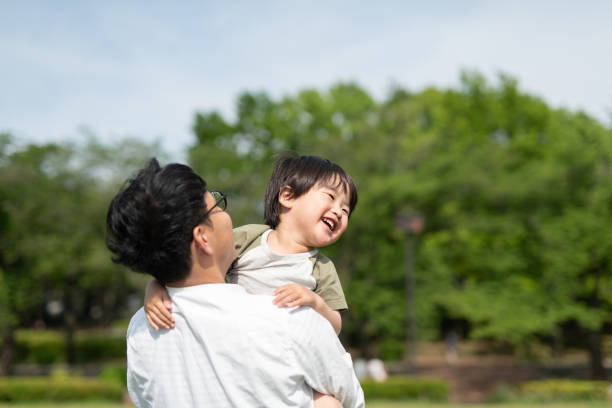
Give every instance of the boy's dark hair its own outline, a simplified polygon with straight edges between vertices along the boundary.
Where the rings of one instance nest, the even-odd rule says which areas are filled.
[[[162,168],[154,157],[135,177],[127,181],[110,203],[107,215],[106,245],[114,255],[113,261],[124,265],[138,272],[150,274],[163,283],[175,282],[187,277],[191,269],[191,256],[190,247],[193,237],[193,229],[205,221],[206,205],[205,200],[206,182],[189,167],[181,164],[169,164]]]
[[[293,198],[297,198],[306,193],[315,185],[322,184],[335,183],[334,187],[341,186],[349,196],[350,217],[357,203],[358,197],[357,190],[354,182],[348,173],[338,165],[327,159],[315,156],[300,156],[294,153],[285,153],[280,156],[270,177],[266,188],[265,197],[264,222],[272,228],[276,228],[280,221],[280,211],[279,194],[286,185],[292,189]]]

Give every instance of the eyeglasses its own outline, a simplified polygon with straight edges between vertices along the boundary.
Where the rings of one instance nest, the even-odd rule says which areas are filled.
[[[215,207],[219,207],[222,211],[225,211],[227,207],[227,196],[223,192],[214,190],[209,192],[211,193],[211,194],[215,200],[215,203],[204,215],[206,218]]]

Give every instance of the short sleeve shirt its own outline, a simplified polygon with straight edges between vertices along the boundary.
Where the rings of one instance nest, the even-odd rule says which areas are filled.
[[[238,284],[246,288],[249,293],[256,294],[271,294],[278,287],[291,283],[297,283],[311,290],[320,295],[329,307],[335,310],[347,310],[347,305],[337,272],[331,260],[315,250],[296,254],[278,254],[271,250],[267,244],[267,237],[272,230],[265,225],[250,224],[234,229],[234,240],[238,257],[228,275],[229,282]]]

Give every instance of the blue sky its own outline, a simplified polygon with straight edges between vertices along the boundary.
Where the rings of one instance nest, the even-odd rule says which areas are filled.
[[[612,115],[612,1],[384,1],[376,2],[322,1],[295,2],[281,1],[170,2],[154,1],[0,1],[0,130],[9,132],[22,142],[39,142],[83,139],[85,127],[108,143],[130,135],[150,141],[157,140],[179,161],[186,146],[194,141],[190,129],[195,111],[219,110],[230,119],[234,113],[234,102],[241,91],[265,91],[277,98],[310,86],[323,90],[338,81],[354,80],[381,101],[394,83],[414,91],[430,86],[457,87],[460,69],[476,69],[492,80],[500,70],[517,78],[522,89],[540,96],[554,106],[585,110],[610,126]]]

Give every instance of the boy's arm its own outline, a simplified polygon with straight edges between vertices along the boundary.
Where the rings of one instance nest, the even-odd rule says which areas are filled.
[[[315,294],[320,301],[321,306],[315,306],[314,309],[316,311],[324,317],[330,322],[336,333],[338,336],[342,327],[342,320],[340,312],[336,310],[331,309],[323,300],[320,296],[315,293]]]
[[[151,327],[158,331],[160,327],[163,327],[169,329],[174,327],[174,320],[170,312],[172,303],[167,290],[156,279],[152,279],[147,285],[145,293],[144,305],[145,315]]]
[[[340,311],[347,310],[348,308],[342,287],[334,265],[332,261],[321,253],[319,253],[310,259],[314,262],[313,272],[313,276],[316,282],[316,286],[314,292],[318,294],[332,310],[336,310]]]
[[[341,332],[342,320],[339,311],[331,309],[319,295],[303,286],[298,284],[287,284],[275,290],[272,294],[276,296],[273,303],[280,307],[310,306],[329,321],[337,335]]]

